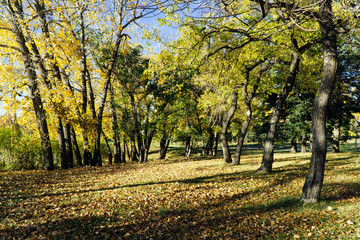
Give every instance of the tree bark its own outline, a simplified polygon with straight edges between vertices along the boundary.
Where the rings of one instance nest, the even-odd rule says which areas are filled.
[[[293,51],[292,56],[290,67],[289,75],[285,84],[282,90],[278,96],[275,105],[273,109],[271,118],[270,119],[269,126],[265,140],[264,147],[264,151],[261,166],[256,171],[270,173],[272,170],[274,151],[274,144],[276,129],[284,103],[288,95],[292,90],[293,86],[295,82],[297,73],[299,69],[300,59],[300,53]]]
[[[192,148],[191,136],[187,136],[186,139],[185,155],[185,157],[190,157],[191,152]]]
[[[53,158],[53,154],[48,129],[46,114],[43,105],[39,89],[37,83],[37,76],[35,70],[35,65],[32,59],[31,54],[26,44],[26,40],[23,33],[15,11],[9,1],[6,5],[7,14],[11,25],[11,29],[14,35],[19,48],[21,53],[21,57],[23,61],[25,70],[27,75],[28,83],[30,90],[30,94],[32,101],[37,121],[37,125],[39,132],[41,143],[43,155],[44,162],[43,167],[46,170],[54,170]],[[17,0],[14,4],[20,6],[20,4]]]
[[[103,138],[104,138],[108,154],[109,165],[112,165],[113,161],[113,156],[110,145],[109,144],[108,139],[103,130],[102,132]]]
[[[207,156],[211,156],[213,155],[214,139],[215,135],[213,130],[211,127],[209,130],[209,138],[206,145],[205,149],[205,153]]]
[[[71,136],[71,125],[68,123],[66,123],[64,127],[64,135],[65,141],[66,151],[68,162],[68,166],[69,168],[73,168],[74,166],[74,161],[72,145]]]
[[[246,110],[246,118],[242,126],[241,131],[239,136],[237,145],[233,162],[231,162],[235,165],[239,165],[242,151],[243,145],[248,128],[250,124],[251,120],[252,113],[251,108],[250,108]]]
[[[340,145],[339,141],[340,137],[340,125],[338,121],[338,119],[334,125],[333,133],[332,146],[332,152],[335,153],[339,153],[340,151]]]
[[[79,167],[83,166],[82,159],[79,147],[78,145],[75,131],[73,127],[70,128],[70,129],[72,144],[74,152],[77,165]]]
[[[318,20],[322,36],[323,56],[323,72],[321,84],[316,94],[312,114],[312,131],[313,137],[312,150],[312,154],[309,171],[305,181],[301,200],[306,203],[312,203],[320,201],[320,195],[323,183],[327,147],[326,140],[326,127],[325,123],[326,119],[326,111],[330,97],[335,85],[338,61],[337,44],[337,33],[333,22],[332,5],[332,1],[330,0],[320,1],[319,18]]]
[[[110,103],[111,111],[112,125],[113,137],[114,147],[113,145],[114,153],[114,163],[120,163],[121,161],[121,150],[119,134],[119,127],[116,110],[115,103],[114,94],[114,89],[110,81],[110,88],[109,86],[110,92]]]
[[[240,164],[240,160],[244,141],[251,121],[252,115],[251,103],[256,94],[261,78],[262,74],[270,67],[270,65],[260,70],[256,78],[256,80],[253,86],[253,88],[250,94],[248,92],[248,86],[250,82],[250,72],[253,70],[262,63],[265,61],[263,60],[259,60],[261,61],[256,62],[251,66],[247,66],[245,73],[245,85],[243,89],[243,93],[246,113],[246,117],[242,126],[237,145],[233,162],[231,162],[235,165],[236,165]]]
[[[232,98],[231,105],[229,110],[226,114],[223,120],[222,124],[222,128],[220,134],[220,140],[222,147],[223,152],[223,156],[225,163],[232,163],[232,161],[229,147],[227,137],[226,139],[226,134],[229,126],[237,108],[238,93],[235,89],[232,94]]]
[[[58,117],[56,127],[58,135],[59,149],[61,161],[61,169],[68,169],[68,160],[67,156],[65,140],[64,133],[63,125],[60,117]]]
[[[297,147],[297,143],[295,139],[292,139],[291,142],[291,147],[290,152],[293,153],[297,153],[298,151]]]
[[[160,145],[159,158],[161,159],[165,159],[166,157],[167,152],[170,142],[170,137],[167,137],[164,135],[163,134],[160,140]]]
[[[124,163],[126,162],[126,155],[127,147],[126,143],[125,136],[123,136],[123,141],[122,148],[123,146],[122,153],[121,162]]]
[[[302,136],[301,148],[301,152],[304,153],[306,152],[306,144],[307,138],[305,134]]]
[[[214,150],[212,156],[216,156],[218,151],[218,147],[219,137],[219,133],[215,133],[215,141]]]

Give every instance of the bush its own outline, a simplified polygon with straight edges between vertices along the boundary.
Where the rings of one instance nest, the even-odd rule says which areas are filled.
[[[42,151],[40,141],[33,134],[29,133],[21,133],[18,131],[13,131],[10,127],[6,127],[0,130],[0,170],[4,171],[11,170],[19,170],[40,169],[42,166]]]

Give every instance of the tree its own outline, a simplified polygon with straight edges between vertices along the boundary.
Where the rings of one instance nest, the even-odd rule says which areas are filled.
[[[18,50],[20,55],[27,75],[28,83],[35,113],[39,130],[43,153],[44,161],[44,170],[54,170],[53,156],[49,134],[46,113],[44,109],[43,104],[38,85],[37,80],[38,76],[35,70],[35,64],[31,53],[27,45],[31,45],[26,37],[26,28],[24,21],[24,14],[21,2],[19,1],[15,1],[12,3],[8,1],[2,1],[1,4],[3,14],[4,14],[10,27],[5,29],[13,35],[17,43],[17,47],[12,47],[10,48]]]

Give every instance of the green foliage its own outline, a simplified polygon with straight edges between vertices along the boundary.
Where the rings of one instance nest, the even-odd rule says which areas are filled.
[[[0,170],[4,171],[11,170],[17,170],[40,169],[42,166],[42,151],[41,146],[39,140],[30,133],[23,132],[15,131],[8,127],[5,127],[0,130]]]
[[[279,122],[278,128],[279,128],[277,140],[281,142],[291,141],[293,140],[297,141],[301,140],[302,136],[306,135],[308,139],[311,131],[311,124],[312,104],[315,97],[313,93],[301,94],[297,94],[295,93],[287,98],[285,109],[283,116],[283,120]]]

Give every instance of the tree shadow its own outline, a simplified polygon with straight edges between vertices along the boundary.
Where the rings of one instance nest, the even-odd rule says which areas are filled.
[[[338,182],[340,183],[330,183],[332,184],[325,183],[323,186],[323,192],[327,192],[325,198],[324,196],[324,200],[331,201],[345,200],[355,198],[359,198],[360,196],[360,183],[344,183]]]
[[[220,199],[210,199],[205,203],[195,205],[195,203],[189,204],[185,207],[164,209],[159,211],[149,211],[146,216],[140,215],[129,218],[124,220],[122,214],[115,214],[111,216],[101,215],[97,216],[77,217],[66,219],[61,219],[41,224],[25,226],[12,229],[0,230],[0,236],[2,239],[27,238],[33,236],[37,236],[48,239],[72,239],[77,238],[90,239],[186,239],[213,238],[209,235],[202,236],[207,231],[217,232],[225,235],[228,231],[228,227],[235,227],[237,230],[232,232],[232,239],[236,239],[243,238],[245,235],[251,238],[261,238],[270,234],[270,229],[266,230],[259,223],[259,215],[269,212],[275,212],[279,210],[294,209],[301,207],[299,200],[295,198],[282,198],[277,201],[242,207],[232,209],[232,211],[222,211],[229,205],[242,200],[250,195],[264,191],[264,188],[259,188],[247,192],[226,196]],[[292,228],[293,222],[280,231]],[[273,188],[277,183],[266,187],[266,189]]]

